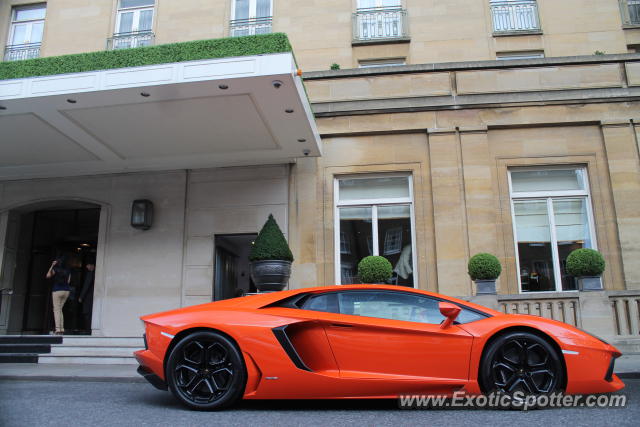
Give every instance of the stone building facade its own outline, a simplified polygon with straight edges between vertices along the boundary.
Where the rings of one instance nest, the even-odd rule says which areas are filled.
[[[466,272],[469,257],[482,251],[495,254],[503,265],[495,303],[502,311],[541,314],[604,334],[629,349],[638,347],[640,286],[640,153],[640,6],[633,0],[502,1],[370,0],[288,2],[280,0],[169,1],[163,0],[50,0],[45,3],[11,0],[0,3],[0,42],[19,52],[16,30],[23,22],[16,18],[21,8],[46,8],[37,55],[45,57],[126,47],[275,32],[288,34],[313,115],[308,125],[319,135],[317,151],[273,157],[232,158],[224,162],[183,162],[176,153],[161,162],[136,163],[125,170],[95,170],[78,166],[89,160],[71,150],[35,165],[27,153],[0,162],[0,233],[6,265],[8,252],[27,260],[25,232],[18,224],[37,212],[61,209],[101,209],[95,237],[97,268],[92,326],[95,336],[132,336],[140,333],[138,315],[184,305],[203,303],[229,294],[220,287],[220,254],[234,251],[233,245],[255,234],[271,212],[286,233],[295,258],[291,288],[355,282],[354,266],[359,258],[373,253],[388,257],[394,266],[394,283],[472,299],[476,291]],[[563,265],[570,248],[597,247],[607,261],[602,293],[579,293]],[[25,317],[25,291],[5,281],[2,286],[16,291],[3,297],[3,330],[20,333]],[[155,207],[154,227],[147,231],[133,230],[128,222],[133,199],[150,199]],[[243,260],[237,262],[237,288],[250,290]],[[0,111],[0,135],[10,116],[10,110]],[[36,13],[24,31],[38,32]],[[11,275],[16,284],[26,272],[26,265]],[[283,122],[265,120],[268,127],[288,126]],[[35,145],[31,149],[47,151],[46,145]]]

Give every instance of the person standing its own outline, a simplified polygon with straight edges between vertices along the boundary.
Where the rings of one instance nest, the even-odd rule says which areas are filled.
[[[64,332],[64,319],[62,309],[70,293],[71,272],[66,265],[66,258],[62,256],[53,261],[46,275],[46,279],[53,279],[52,292],[52,298],[55,328],[55,335],[62,335]]]
[[[85,266],[86,270],[83,285],[79,295],[78,301],[82,304],[82,311],[84,322],[84,326],[85,330],[91,332],[91,320],[93,301],[93,294],[95,275],[95,262],[89,261]]]

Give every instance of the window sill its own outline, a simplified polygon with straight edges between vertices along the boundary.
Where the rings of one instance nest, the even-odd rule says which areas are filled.
[[[509,31],[493,32],[493,37],[509,37],[516,36],[537,35],[541,35],[543,34],[542,30],[538,29],[536,30],[529,30]]]
[[[379,39],[367,40],[352,40],[352,46],[374,45],[387,44],[393,44],[410,43],[410,37],[400,37],[396,38]]]
[[[640,29],[640,23],[636,24],[623,24],[623,30],[634,29]]]

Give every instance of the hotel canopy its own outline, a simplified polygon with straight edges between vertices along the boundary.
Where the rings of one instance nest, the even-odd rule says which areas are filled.
[[[139,171],[286,163],[294,162],[299,157],[320,155],[320,140],[309,102],[287,37],[283,34],[264,35],[200,41],[0,63],[0,179],[15,179]]]

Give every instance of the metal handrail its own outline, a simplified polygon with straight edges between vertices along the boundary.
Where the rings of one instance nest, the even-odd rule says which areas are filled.
[[[114,33],[112,37],[107,39],[107,50],[113,50],[154,45],[155,39],[155,34],[151,31],[138,31],[136,32],[130,32]]]
[[[400,7],[381,7],[379,8],[363,8],[357,9],[352,18],[353,24],[353,41],[370,41],[396,39],[409,38],[408,28],[407,11]]]
[[[522,0],[520,1],[497,1],[491,2],[491,11],[493,23],[493,29],[494,33],[524,32],[536,32],[541,30],[538,10],[538,6],[536,0]]]
[[[38,58],[40,55],[40,51],[41,43],[30,43],[26,44],[7,45],[5,48],[4,61],[12,61],[29,59]]]
[[[242,19],[230,20],[230,33],[231,37],[271,33],[272,25],[272,16],[262,17]]]

